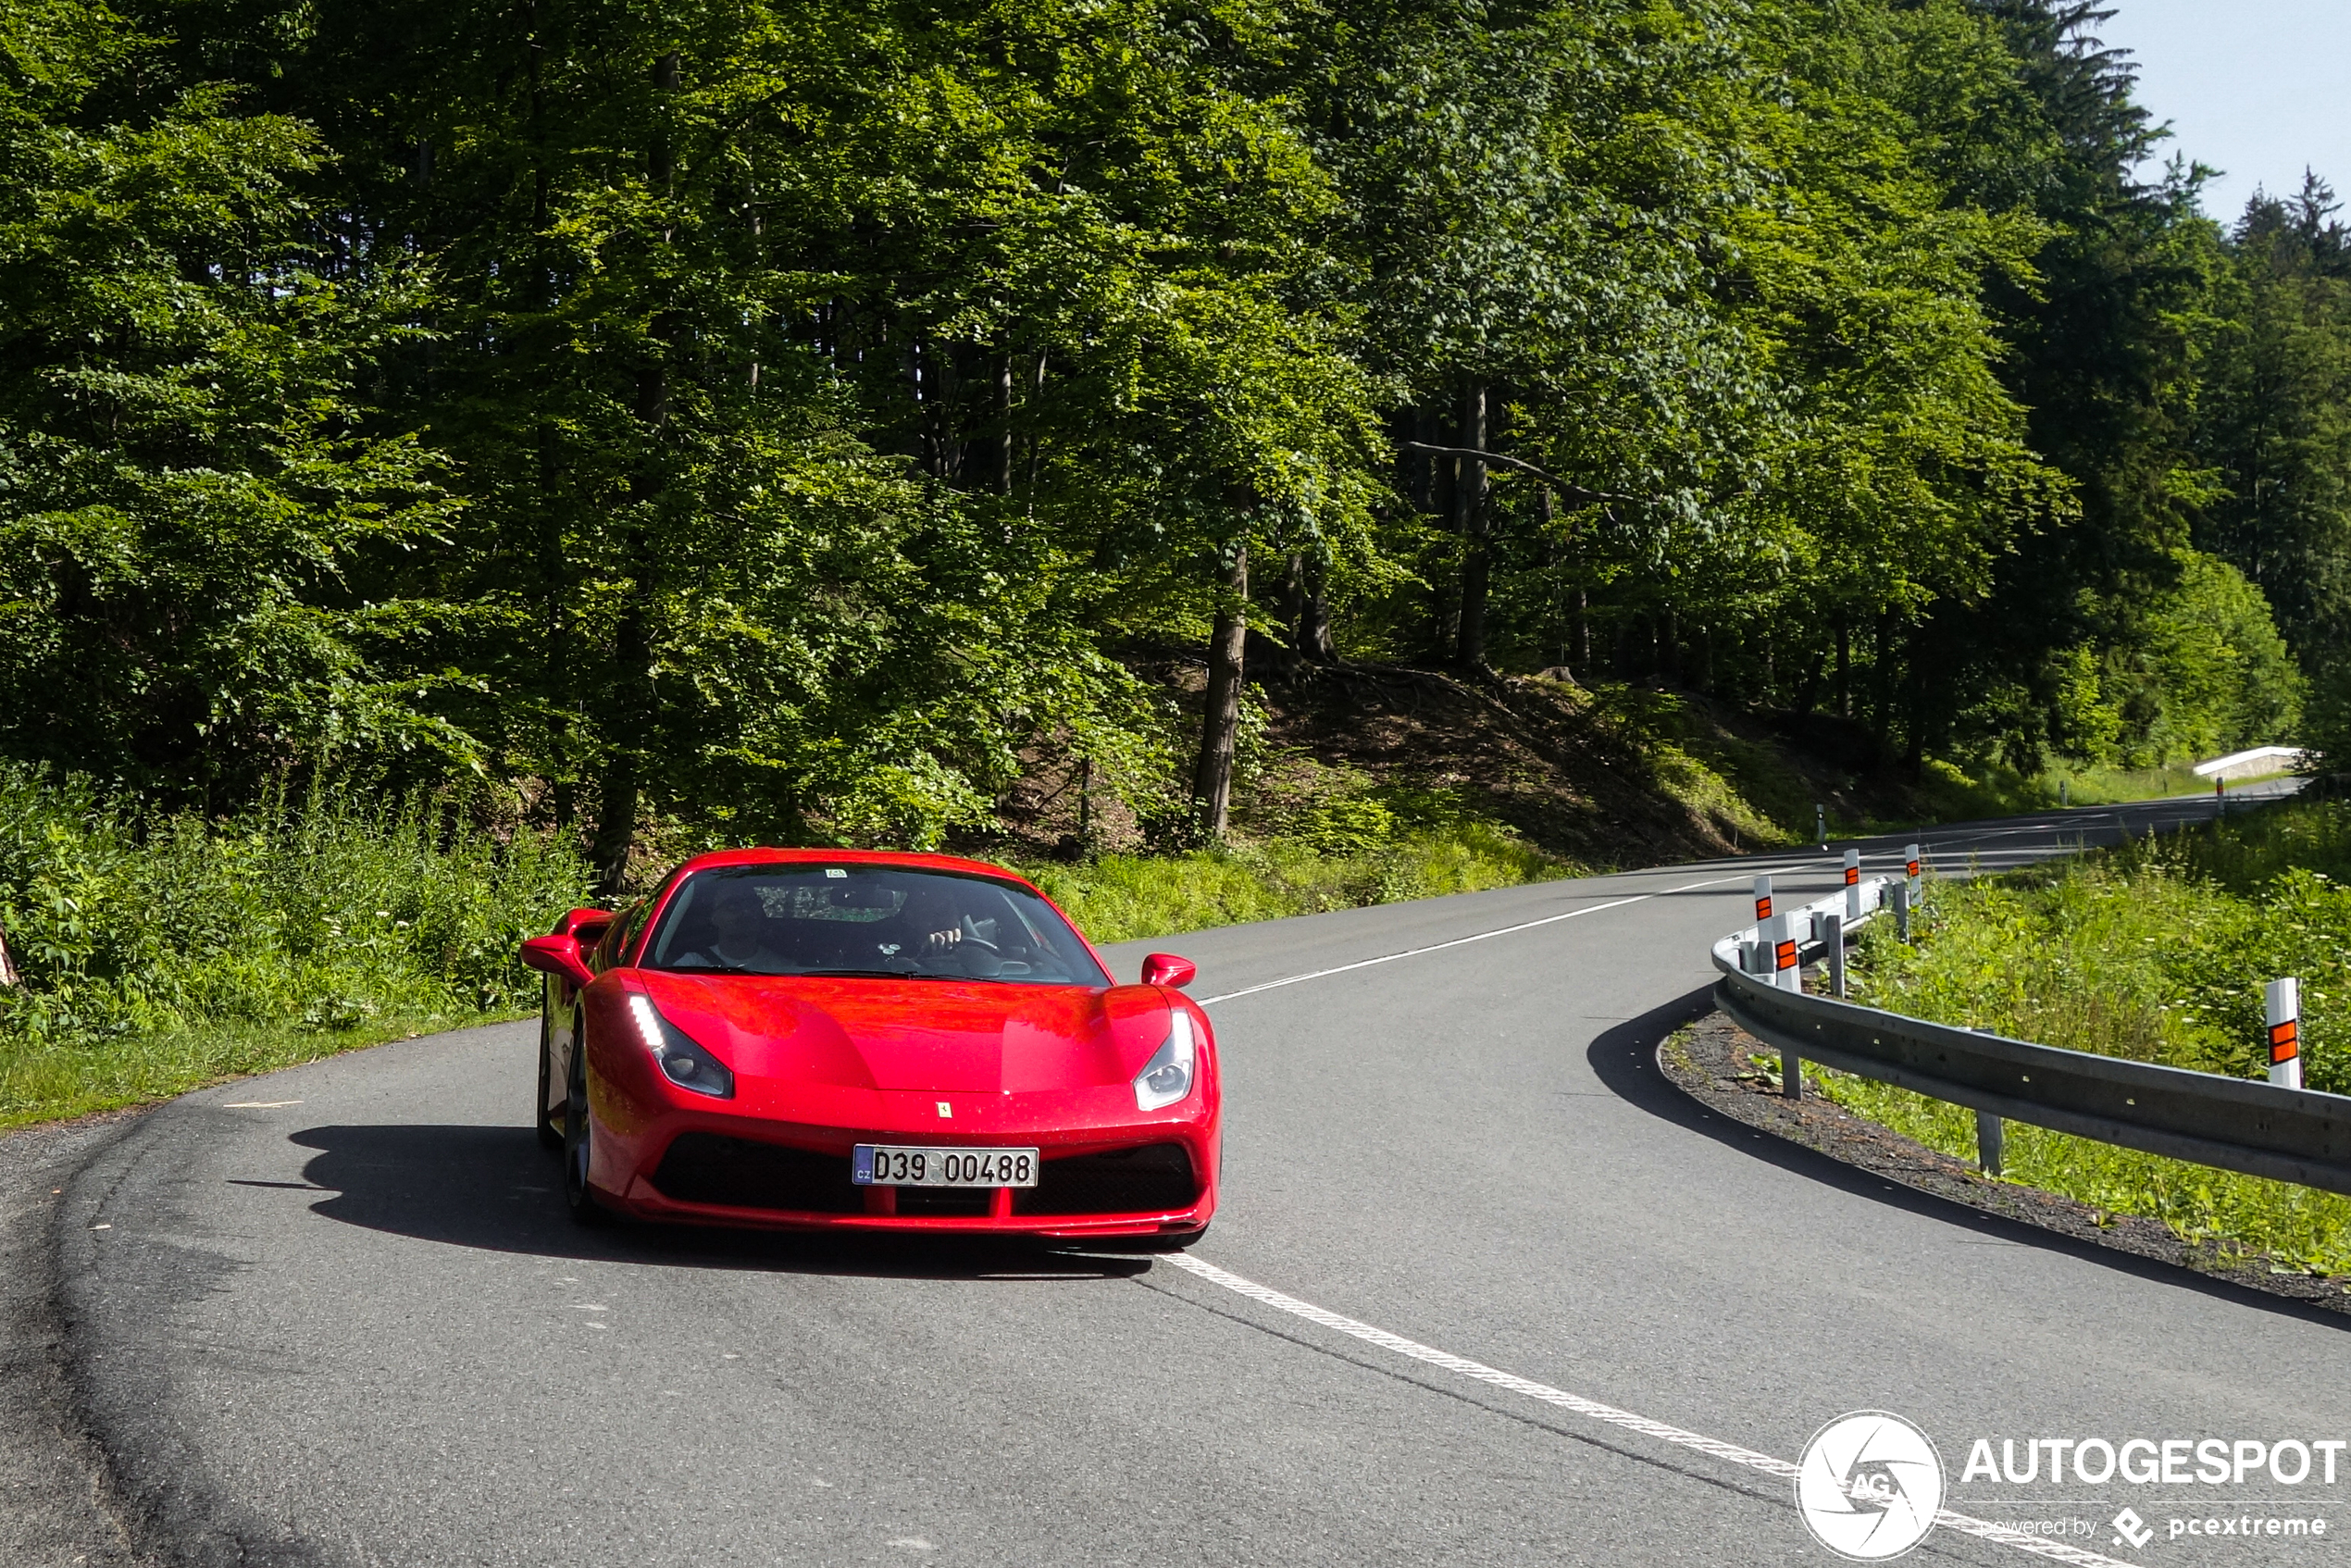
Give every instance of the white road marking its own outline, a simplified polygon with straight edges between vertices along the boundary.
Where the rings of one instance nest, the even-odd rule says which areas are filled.
[[[1183,1252],[1165,1254],[1165,1261],[1202,1279],[1264,1305],[1412,1360],[1679,1447],[1793,1482],[1799,1472],[1794,1463],[1730,1443],[1694,1433],[1429,1347],[1328,1311],[1253,1282]],[[1937,1525],[2079,1568],[2130,1568],[2118,1560],[1946,1510],[1936,1514]]]
[[[298,1100],[291,1100],[277,1101],[267,1101],[229,1102],[222,1108],[281,1108],[302,1104],[305,1101]]]
[[[1599,903],[1537,919],[1325,969],[1295,975],[1199,1000],[1197,1004],[1202,1007],[1275,989],[1429,953],[1653,900],[1657,897],[1749,879],[1752,872],[1742,872]],[[1930,841],[1922,840],[1922,852],[1931,857],[1935,852],[1975,839],[2048,830],[2054,825],[2034,824],[2026,827],[1972,830]],[[1809,856],[1790,862],[1773,862],[1770,856],[1757,856],[1757,865],[1773,865],[1784,874],[1797,875],[1812,869],[1814,863]],[[2059,842],[2048,851],[2052,854],[2064,854],[2081,848]],[[1880,858],[1899,852],[1891,851],[1864,855],[1864,859]]]
[[[1437,952],[1648,901],[1660,896],[1749,878],[1750,873],[1740,873],[1604,902],[1464,937],[1312,972],[1292,976],[1200,1000],[1197,1004],[1203,1007],[1250,994]]]

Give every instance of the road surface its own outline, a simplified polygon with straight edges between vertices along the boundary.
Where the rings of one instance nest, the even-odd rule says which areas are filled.
[[[1709,942],[1746,921],[1748,877],[1768,868],[1796,895],[1834,885],[1834,856],[1801,852],[1569,881],[1231,928],[1113,951],[1124,973],[1151,947],[1192,956],[1222,1043],[1229,1101],[1225,1202],[1198,1263],[641,1229],[585,1234],[563,1216],[556,1167],[528,1127],[535,1026],[502,1026],[399,1043],[189,1096],[149,1115],[81,1167],[62,1198],[57,1266],[74,1388],[139,1529],[163,1557],[201,1563],[508,1564],[1823,1563],[1780,1477],[1723,1452],[1793,1460],[1824,1421],[1857,1408],[1897,1412],[1935,1437],[1959,1512],[1992,1520],[2067,1519],[2068,1545],[2123,1562],[2351,1562],[2351,1462],[2332,1486],[2032,1487],[1959,1478],[1973,1437],[2351,1438],[2342,1326],[2323,1315],[1897,1190],[1705,1114],[1658,1076],[1657,1041],[1706,1007]],[[2059,814],[1922,834],[1944,868],[1999,867],[2207,814],[2202,801]],[[2335,1520],[2332,1539],[2163,1540],[2171,1515],[2255,1500]],[[2029,1564],[2043,1558],[1938,1528],[1918,1561]],[[2159,1532],[2145,1552],[2111,1543],[2108,1516],[2128,1502]],[[1900,840],[1870,843],[1867,870],[1890,869]]]

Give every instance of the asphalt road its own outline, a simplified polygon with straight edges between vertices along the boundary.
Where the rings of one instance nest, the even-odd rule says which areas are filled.
[[[407,1041],[186,1097],[102,1149],[67,1182],[56,1234],[69,1380],[141,1534],[185,1562],[445,1564],[1816,1563],[1833,1560],[1806,1535],[1783,1478],[1437,1356],[1437,1351],[1718,1442],[1792,1461],[1824,1420],[1858,1408],[1897,1411],[1935,1437],[1960,1511],[1994,1520],[2092,1520],[2075,1545],[2136,1562],[2351,1562],[2351,1462],[2332,1486],[2031,1487],[1959,1479],[1972,1437],[2351,1437],[2342,1325],[2315,1313],[1945,1206],[1706,1115],[1654,1070],[1659,1039],[1705,1007],[1709,942],[1744,921],[1749,876],[1774,868],[1790,892],[1832,886],[1832,856],[1749,858],[1234,927],[1113,952],[1123,972],[1150,946],[1193,956],[1223,1046],[1229,1104],[1225,1206],[1195,1255],[1222,1276],[1158,1261],[643,1229],[582,1234],[563,1217],[556,1168],[527,1126],[535,1034],[521,1024]],[[2045,816],[1923,834],[1943,866],[2002,865],[2208,812],[2199,801]],[[2335,1522],[2330,1539],[2110,1546],[2106,1520],[2124,1501],[2148,1519],[2271,1498]],[[2042,1558],[1939,1528],[1918,1551],[1928,1562],[2030,1563]]]

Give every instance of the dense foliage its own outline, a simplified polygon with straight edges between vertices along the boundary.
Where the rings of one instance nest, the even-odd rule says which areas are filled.
[[[2146,765],[2293,732],[2307,670],[2320,732],[2351,734],[2345,525],[2351,513],[2351,256],[2324,187],[2259,201],[2227,232],[2196,212],[2195,170],[2134,180],[2154,135],[2084,0],[1001,0],[617,6],[600,0],[24,0],[0,25],[0,752],[80,769],[176,808],[235,811],[280,780],[363,765],[404,787],[479,774],[586,834],[607,886],[654,815],[728,833],[925,842],[979,820],[1038,754],[1088,757],[1098,784],[1163,817],[1192,794],[1219,826],[1250,678],[1341,657],[1667,679],[1735,703],[1837,713],[1900,756]],[[1204,723],[1146,689],[1132,653],[1205,650]]]
[[[279,1066],[349,1047],[535,1008],[540,980],[516,962],[516,946],[587,895],[586,866],[575,849],[509,821],[486,826],[442,801],[374,810],[323,788],[295,801],[273,795],[222,819],[150,812],[19,765],[0,763],[0,928],[23,983],[0,988],[0,1127],[180,1092],[225,1076]]]

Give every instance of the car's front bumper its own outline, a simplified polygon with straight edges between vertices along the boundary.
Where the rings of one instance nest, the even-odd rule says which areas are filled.
[[[622,1106],[610,1123],[598,1115],[591,1181],[607,1206],[634,1217],[670,1222],[800,1230],[968,1232],[1072,1238],[1151,1238],[1198,1232],[1207,1226],[1215,1209],[1220,1148],[1214,1102],[1138,1118],[1128,1093],[1123,1117],[1105,1115],[1104,1093],[1045,1095],[1046,1105],[1019,1106],[1025,1096],[954,1096],[955,1128],[944,1130],[932,1097],[867,1094],[858,1097],[886,1101],[864,1125],[763,1117],[713,1106]],[[1035,1147],[1041,1162],[1038,1187],[956,1188],[857,1186],[850,1180],[852,1151],[858,1142],[939,1147]],[[1024,1126],[1023,1112],[1052,1111],[1050,1126]]]

